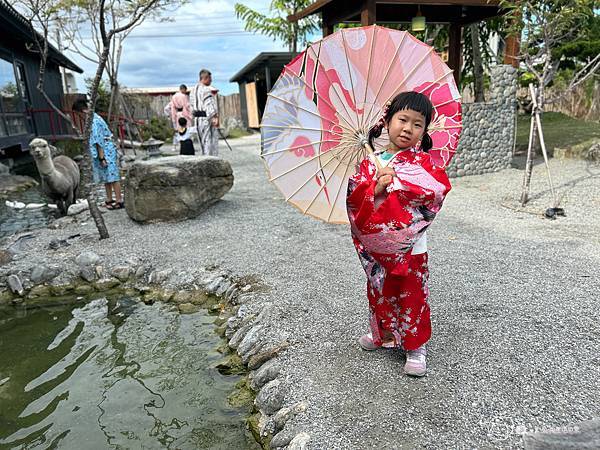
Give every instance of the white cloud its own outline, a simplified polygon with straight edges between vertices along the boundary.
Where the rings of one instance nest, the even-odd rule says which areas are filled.
[[[235,0],[192,0],[191,2],[168,14],[174,21],[166,23],[154,20],[144,23],[127,38],[124,44],[119,75],[121,83],[128,87],[144,87],[175,86],[183,83],[190,84],[196,81],[198,72],[202,68],[208,68],[213,74],[213,84],[219,88],[223,94],[237,92],[237,85],[229,82],[231,77],[262,51],[286,51],[284,45],[260,34],[243,33],[243,22],[235,17],[234,8]],[[86,71],[78,80],[80,92],[84,90],[83,78],[92,77],[95,72],[95,66],[74,54],[68,55]],[[264,1],[252,0],[243,2],[250,7],[267,13],[268,3]]]

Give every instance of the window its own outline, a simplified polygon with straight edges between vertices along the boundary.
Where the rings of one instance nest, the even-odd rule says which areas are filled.
[[[23,64],[19,62],[15,63],[17,79],[21,94],[23,99],[25,103],[29,105],[31,102],[27,85],[26,81],[25,68]]]
[[[15,74],[15,71],[12,63],[1,58],[0,59],[0,136],[8,136],[28,133],[27,121],[25,113],[25,106],[23,101]]]

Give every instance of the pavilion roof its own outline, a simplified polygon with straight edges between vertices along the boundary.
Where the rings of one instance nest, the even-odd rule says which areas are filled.
[[[428,23],[455,23],[464,25],[501,15],[500,0],[384,0],[380,2],[375,0],[376,8],[376,23],[394,23],[409,22],[417,13],[417,8],[426,18]],[[325,21],[333,23],[361,21],[361,12],[369,0],[317,0],[309,6],[293,15],[286,17],[291,21],[296,21],[314,14],[321,13]]]
[[[296,53],[288,52],[261,52],[251,61],[234,75],[229,81],[232,82],[237,82],[250,81],[254,79],[255,73],[259,72],[264,73],[265,66],[276,76],[281,72],[282,67],[289,63],[296,55]]]

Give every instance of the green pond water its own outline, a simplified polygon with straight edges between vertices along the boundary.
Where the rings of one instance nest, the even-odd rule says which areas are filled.
[[[133,299],[124,298],[109,301],[102,297],[84,304],[44,308],[0,310],[0,448],[87,449],[115,448],[120,449],[239,449],[256,448],[246,430],[244,420],[245,412],[231,407],[226,400],[240,377],[221,375],[214,367],[223,357],[214,349],[222,342],[214,330],[214,318],[205,311],[182,315],[172,305],[162,304],[146,305]]]
[[[45,207],[33,209],[15,209],[6,205],[6,201],[17,202],[21,202],[27,204],[33,203],[44,204],[48,203],[48,199],[42,193],[40,186],[36,186],[23,191],[4,194],[0,194],[0,239],[18,232],[46,227],[51,219],[58,216],[57,211]],[[26,175],[36,179],[39,183],[40,179],[34,163],[30,158],[24,157],[18,166],[12,169],[11,173],[17,175]]]

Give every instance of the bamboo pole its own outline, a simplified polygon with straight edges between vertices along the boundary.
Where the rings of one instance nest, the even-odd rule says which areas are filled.
[[[554,201],[553,207],[555,208],[558,207],[559,201],[555,191],[550,170],[547,153],[543,133],[539,112],[539,108],[537,102],[534,89],[532,83],[529,86],[532,97],[533,104],[534,110],[534,115],[537,127],[537,133],[539,138],[543,156],[544,158],[547,175],[550,188]]]
[[[527,156],[525,168],[521,198],[521,205],[523,208],[529,199],[530,184],[532,172],[534,156],[534,146],[535,136],[534,136],[536,124],[532,110],[532,115],[530,121],[530,129],[528,145]]]
[[[377,169],[377,170],[381,170],[382,168],[381,163],[380,165],[379,159],[375,154],[373,149],[369,143],[368,141],[362,143],[363,147],[368,151],[371,156],[373,156]]]

